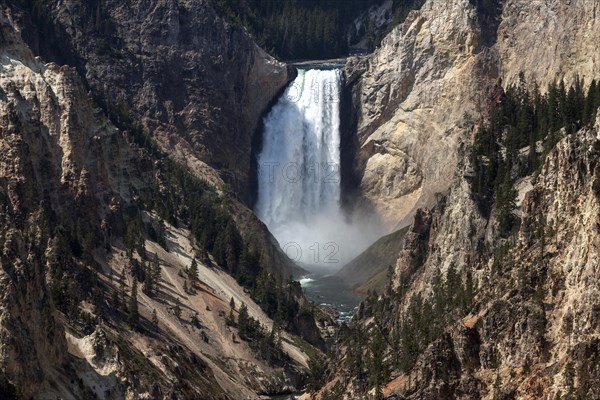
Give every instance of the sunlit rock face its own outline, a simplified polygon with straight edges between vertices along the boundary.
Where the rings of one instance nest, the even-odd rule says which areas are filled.
[[[356,120],[356,141],[353,170],[358,195],[354,203],[361,214],[373,212],[391,227],[408,224],[417,207],[433,205],[436,193],[447,191],[465,144],[470,143],[473,136],[472,127],[479,122],[484,112],[483,101],[491,86],[501,78],[504,85],[518,81],[521,71],[530,86],[538,84],[543,92],[550,82],[564,78],[567,86],[578,77],[588,82],[600,74],[600,59],[596,56],[600,39],[599,4],[592,0],[584,0],[569,4],[557,0],[548,2],[513,0],[501,3],[493,12],[480,10],[468,0],[427,1],[421,10],[412,12],[404,22],[389,33],[375,52],[366,58],[350,58],[345,69],[345,76],[352,101],[348,111]]]

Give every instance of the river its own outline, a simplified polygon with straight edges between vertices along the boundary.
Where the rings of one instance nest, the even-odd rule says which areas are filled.
[[[299,280],[308,300],[320,306],[332,308],[336,310],[338,314],[338,322],[348,322],[354,315],[359,304],[362,299],[338,278],[332,276],[332,271],[327,269],[311,266],[302,266],[311,272]]]

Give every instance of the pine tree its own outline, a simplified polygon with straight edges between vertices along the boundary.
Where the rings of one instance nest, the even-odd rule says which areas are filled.
[[[548,143],[550,149],[557,143],[560,138],[560,132],[561,128],[567,128],[569,120],[569,105],[567,101],[567,91],[563,80],[562,79],[558,86],[559,87],[554,87],[555,104],[556,110],[550,110],[553,123],[551,125],[550,139]],[[552,93],[549,93],[549,105],[550,103],[550,98]],[[568,129],[567,129],[567,133],[569,133]]]
[[[387,381],[388,375],[387,365],[384,362],[384,358],[385,342],[380,332],[377,332],[371,342],[370,350],[371,356],[369,362],[369,366],[370,374],[369,379],[371,385],[379,387]]]
[[[152,325],[156,330],[158,327],[159,323],[157,315],[157,313],[156,309],[153,309],[151,320]]]
[[[443,317],[445,313],[446,303],[446,297],[443,279],[439,270],[435,270],[433,280],[433,303],[434,301],[433,310],[435,318],[436,319],[444,318]]]
[[[120,278],[120,302],[119,302],[124,308],[126,311],[126,296],[125,283],[126,281],[125,268],[123,268],[122,271]]]
[[[137,327],[139,323],[139,314],[137,296],[137,281],[134,277],[131,291],[131,295],[129,300],[127,309],[128,313],[128,321],[132,327]]]
[[[132,267],[132,275],[137,278],[138,282],[143,284],[142,290],[146,293],[150,295],[152,294],[153,284],[152,282],[149,282],[150,287],[145,287],[147,286],[146,281],[152,276],[149,276],[149,267],[143,258],[140,263],[139,261],[134,259]],[[149,291],[146,290],[149,289]]]
[[[584,112],[584,125],[592,125],[595,121],[596,113],[598,106],[596,95],[598,88],[596,80],[593,80],[590,85],[587,96],[585,101]]]
[[[142,290],[146,295],[151,296],[154,294],[154,287],[153,283],[152,274],[147,271],[144,277]]]
[[[166,239],[166,229],[164,221],[162,218],[159,218],[157,222],[157,242],[164,250],[168,251],[168,249]]]
[[[502,174],[505,176],[503,180],[496,191],[497,195],[496,202],[496,217],[498,221],[501,234],[506,235],[513,228],[514,218],[513,211],[516,207],[516,198],[517,194],[510,176],[510,168],[507,168],[506,172]]]
[[[234,326],[236,323],[235,319],[234,310],[232,309],[230,309],[230,311],[226,319],[226,324],[229,326]]]
[[[326,377],[326,366],[324,361],[321,357],[313,356],[309,358],[308,366],[309,370],[308,383],[308,387],[310,391],[316,391],[322,387],[325,382],[324,381]]]
[[[453,306],[457,304],[457,300],[462,296],[460,292],[462,288],[460,277],[453,265],[450,265],[447,270],[446,279],[446,300],[449,305]]]
[[[120,303],[119,292],[115,289],[113,289],[112,294],[112,299],[111,299],[113,307],[117,308],[115,309],[120,309],[121,305]]]
[[[94,247],[93,240],[93,236],[92,232],[88,230],[85,235],[83,243],[83,258],[83,262],[88,266],[92,266],[94,262],[93,256],[92,252]]]
[[[250,332],[250,319],[247,306],[243,302],[239,309],[238,320],[238,324],[239,336],[243,339],[247,339]]]
[[[180,302],[179,298],[177,298],[175,304],[173,311],[174,311],[175,316],[179,319],[181,316],[181,311]]]
[[[158,292],[159,285],[160,281],[161,273],[160,263],[157,255],[155,252],[149,266],[149,274],[151,275],[153,288]]]
[[[195,257],[192,261],[190,268],[188,270],[188,276],[190,279],[193,288],[198,279],[198,265],[196,260]]]
[[[559,95],[557,87],[555,82],[549,85],[548,94],[548,112],[549,130],[552,135],[558,130],[560,125],[559,120]]]
[[[464,300],[462,305],[463,309],[463,313],[466,314],[471,306],[475,297],[476,286],[473,280],[472,273],[468,270],[466,276],[465,291]]]
[[[124,244],[126,249],[126,254],[129,259],[133,259],[133,252],[136,247],[140,230],[139,226],[136,219],[130,221],[127,225],[127,230]]]
[[[361,329],[360,325],[357,324],[354,330],[353,335],[353,340],[354,348],[357,351],[352,352],[354,356],[352,357],[351,362],[351,370],[353,371],[353,375],[362,378],[363,372],[363,346],[365,341]]]

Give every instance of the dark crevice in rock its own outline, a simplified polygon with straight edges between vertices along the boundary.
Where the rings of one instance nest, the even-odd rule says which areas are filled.
[[[340,126],[340,173],[341,205],[344,210],[351,210],[360,194],[361,170],[356,166],[357,154],[360,146],[357,134],[359,114],[360,100],[355,94],[361,91],[357,88],[360,84],[360,80],[355,80],[348,82],[349,78],[346,76],[343,83],[343,87],[340,99],[340,113],[341,117]]]

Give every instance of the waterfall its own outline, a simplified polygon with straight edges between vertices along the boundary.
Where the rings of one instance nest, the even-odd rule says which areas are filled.
[[[299,70],[298,75],[265,118],[262,149],[258,157],[258,197],[255,212],[267,226],[289,257],[304,264],[329,265],[340,267],[368,245],[364,243],[360,245],[353,244],[357,230],[347,223],[340,209],[340,98],[342,75],[340,70]]]
[[[316,213],[327,210],[332,211],[338,208],[340,192],[339,185],[339,93],[341,81],[341,71],[299,70],[298,75],[266,118],[262,152],[258,157],[259,173],[259,194],[257,206],[258,216],[270,227],[276,227],[289,221],[304,221]]]

